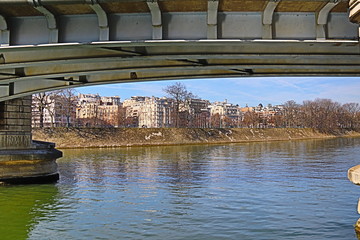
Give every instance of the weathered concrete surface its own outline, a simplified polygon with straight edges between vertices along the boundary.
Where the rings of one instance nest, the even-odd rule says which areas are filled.
[[[0,7],[0,83],[0,100],[3,101],[44,91],[48,91],[71,87],[101,84],[186,79],[262,77],[292,76],[360,76],[359,43],[359,24],[350,22],[349,15],[349,0],[201,0],[62,0],[0,0]],[[356,22],[358,1],[352,1],[352,20]]]
[[[355,231],[358,239],[360,239],[360,217],[355,224]]]
[[[61,152],[55,149],[55,144],[46,142],[32,141],[31,126],[31,96],[2,102],[0,102],[0,182],[11,183],[37,182],[54,181],[58,179],[56,159],[62,156]]]
[[[351,182],[355,184],[360,185],[360,165],[358,165],[353,167],[348,170],[348,178]]]
[[[351,182],[355,184],[360,185],[360,165],[358,165],[353,167],[348,170],[348,178]]]
[[[357,185],[360,185],[360,165],[358,165],[353,167],[348,170],[348,179],[353,183]],[[360,239],[360,217],[355,224],[355,230],[357,233],[358,238]],[[357,207],[357,211],[360,215],[360,199],[359,199]]]
[[[52,182],[58,180],[59,176],[57,170],[56,159],[62,157],[62,152],[54,148],[55,144],[44,142],[34,141],[33,147],[28,149],[21,149],[0,150],[0,182],[11,183],[24,183],[47,182]]]

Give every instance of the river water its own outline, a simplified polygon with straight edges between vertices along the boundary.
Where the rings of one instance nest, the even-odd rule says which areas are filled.
[[[339,139],[217,145],[207,145],[142,147],[107,149],[64,150],[64,157],[58,161],[61,178],[57,184],[5,186],[0,188],[0,239],[129,239],[296,239],[357,239],[353,225],[360,216],[356,212],[357,199],[360,195],[360,187],[348,181],[346,175],[349,168],[360,163],[360,138],[339,138]]]

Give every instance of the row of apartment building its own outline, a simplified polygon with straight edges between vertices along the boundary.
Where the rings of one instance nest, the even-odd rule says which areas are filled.
[[[42,115],[39,110],[39,101],[33,97],[33,127],[46,126],[100,126],[157,128],[166,127],[238,127],[243,119],[244,115],[248,112],[256,112],[264,118],[281,113],[281,106],[271,107],[273,106],[263,107],[261,104],[256,107],[241,107],[227,101],[210,103],[208,100],[198,99],[191,99],[177,106],[173,99],[167,98],[136,96],[132,97],[121,102],[119,96],[106,97],[95,94],[80,94],[74,98],[72,106],[67,106],[67,114],[64,114],[65,107],[61,99],[55,98],[49,100],[49,104],[43,109]]]
[[[43,126],[47,127],[70,126],[89,126],[100,125],[117,126],[119,112],[121,109],[122,104],[119,96],[108,97],[104,97],[97,94],[79,94],[78,96],[74,96],[72,100],[64,103],[64,99],[55,95],[50,95],[45,100],[33,95],[32,102],[32,127],[39,127]]]

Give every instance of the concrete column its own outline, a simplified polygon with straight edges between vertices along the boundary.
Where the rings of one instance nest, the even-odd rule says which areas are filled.
[[[349,15],[350,21],[356,23],[360,24],[360,0],[350,0],[349,3]],[[348,176],[349,180],[355,184],[360,185],[360,165],[353,167],[352,168],[348,170]],[[360,214],[360,209],[359,212]]]
[[[54,148],[55,144],[44,142],[32,141],[31,128],[31,96],[0,102],[0,182],[6,183],[45,182],[57,180],[58,178],[56,159],[62,156],[62,153]]]

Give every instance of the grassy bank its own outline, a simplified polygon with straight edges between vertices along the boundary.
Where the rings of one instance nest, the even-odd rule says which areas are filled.
[[[192,129],[184,128],[165,128],[161,129],[131,128],[46,128],[42,129],[33,129],[33,140],[47,141],[56,143],[57,148],[78,148],[101,147],[147,146],[156,145],[202,144],[233,143],[259,141],[277,141],[286,140],[309,139],[338,137],[343,136],[360,136],[359,132],[350,131],[339,134],[324,134],[312,129],[294,129],[290,128],[256,129],[241,128],[235,129],[208,129],[196,128]]]

